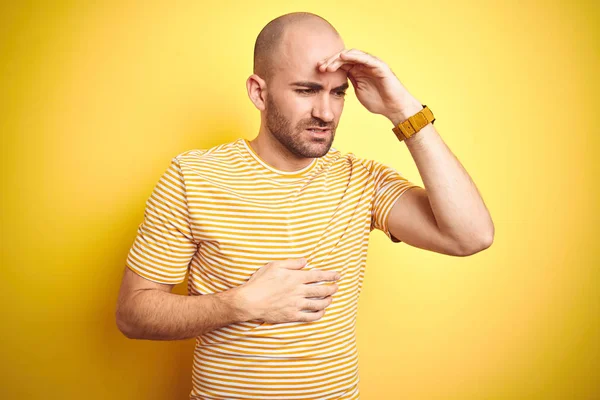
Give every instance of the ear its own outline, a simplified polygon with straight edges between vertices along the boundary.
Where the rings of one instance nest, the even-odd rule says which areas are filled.
[[[248,77],[246,83],[248,95],[250,99],[259,110],[264,111],[265,107],[266,82],[256,74],[253,74]]]

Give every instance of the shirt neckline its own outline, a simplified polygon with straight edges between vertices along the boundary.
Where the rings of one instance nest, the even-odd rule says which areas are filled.
[[[287,177],[300,177],[305,175],[313,169],[316,166],[318,158],[314,158],[312,162],[308,165],[300,170],[292,171],[284,171],[271,166],[262,159],[254,150],[249,143],[248,139],[242,138],[242,143],[248,152],[256,162],[258,162],[261,166],[274,173],[280,175]]]

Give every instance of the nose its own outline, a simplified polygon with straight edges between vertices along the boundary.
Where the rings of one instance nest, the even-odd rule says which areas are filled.
[[[326,122],[331,122],[334,118],[334,114],[331,107],[331,101],[327,93],[321,96],[317,96],[317,100],[313,107],[312,113],[313,117],[318,118]]]

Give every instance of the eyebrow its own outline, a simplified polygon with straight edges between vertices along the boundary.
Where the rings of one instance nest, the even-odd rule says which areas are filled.
[[[290,86],[299,86],[306,87],[317,90],[322,90],[324,87],[320,84],[315,82],[305,81],[298,81],[290,84]],[[345,83],[333,89],[334,90],[346,90],[349,86],[348,82],[345,82]]]

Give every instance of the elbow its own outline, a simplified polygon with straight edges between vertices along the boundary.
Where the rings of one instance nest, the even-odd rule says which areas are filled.
[[[131,334],[131,330],[130,332],[123,323],[118,320],[117,321],[117,327],[118,329],[126,338],[131,339],[135,339],[135,337]]]
[[[480,252],[488,248],[493,244],[494,236],[494,231],[493,227],[487,234],[483,235],[479,235],[477,240],[473,240],[473,239],[468,242],[462,243],[457,246],[457,251],[455,255],[462,257],[470,256]]]
[[[118,329],[123,335],[129,339],[138,339],[138,336],[136,335],[131,323],[127,319],[124,312],[120,309],[117,309],[116,316],[116,325]]]

